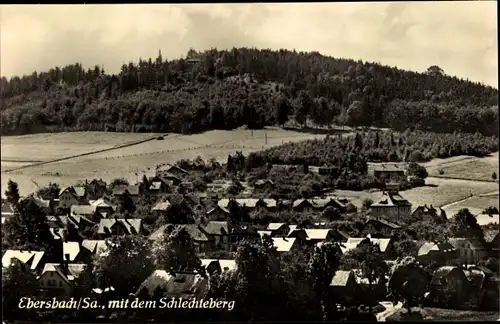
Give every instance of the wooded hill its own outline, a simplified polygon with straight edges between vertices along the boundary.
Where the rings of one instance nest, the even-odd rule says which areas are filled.
[[[7,135],[54,131],[189,132],[199,132],[211,129],[233,129],[246,124],[252,129],[267,125],[284,124],[289,119],[294,119],[301,124],[375,126],[436,132],[479,132],[488,136],[498,136],[498,90],[489,86],[448,76],[438,66],[431,66],[426,73],[410,72],[378,64],[323,56],[316,52],[307,53],[284,50],[275,51],[244,48],[226,51],[211,50],[200,53],[190,49],[184,59],[166,61],[159,52],[158,57],[123,65],[119,74],[109,75],[99,66],[86,70],[79,64],[57,67],[45,72],[1,80],[1,134]]]

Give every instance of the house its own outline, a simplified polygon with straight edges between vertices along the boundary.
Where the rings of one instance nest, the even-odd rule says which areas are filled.
[[[171,204],[168,200],[164,200],[159,202],[151,209],[151,211],[159,216],[166,216],[172,205]]]
[[[226,208],[222,207],[221,206],[217,204],[214,208],[212,208],[208,211],[206,213],[207,218],[211,220],[225,220],[229,219],[230,215],[230,211]]]
[[[416,222],[417,221],[422,221],[441,222],[442,218],[441,217],[441,213],[442,209],[438,214],[438,210],[431,205],[429,206],[425,205],[423,206],[419,206],[414,209],[411,213],[411,220]]]
[[[333,230],[329,229],[305,229],[297,228],[290,232],[287,236],[291,238],[296,238],[308,243],[309,244],[314,246],[321,242],[334,241],[335,235]]]
[[[292,209],[298,212],[309,213],[314,212],[315,209],[312,203],[307,199],[298,199],[294,201],[293,200]]]
[[[91,206],[95,206],[97,212],[101,214],[105,214],[110,215],[116,211],[117,207],[117,206],[112,203],[112,202],[105,198],[102,197],[96,200],[90,200],[89,203]]]
[[[464,304],[469,298],[472,287],[466,275],[461,267],[451,266],[444,266],[437,269],[433,274],[429,288],[430,296],[434,305],[439,306],[458,308]]]
[[[477,223],[481,226],[494,225],[498,225],[499,223],[499,214],[494,214],[490,215],[486,214],[479,214],[475,216]]]
[[[169,190],[169,184],[165,180],[160,177],[156,177],[150,182],[149,187],[149,193],[152,195],[157,196],[161,196],[166,194]]]
[[[300,248],[300,241],[295,238],[277,237],[272,237],[273,244],[277,251],[277,252],[282,253],[291,252],[295,251]]]
[[[80,242],[63,242],[63,251],[62,260],[70,263],[77,264],[86,264],[92,261],[92,252],[84,247],[82,245]]]
[[[440,243],[429,242],[425,242],[420,248],[416,260],[420,263],[426,265],[431,263],[435,263],[439,266],[452,265],[456,264],[459,259],[459,254],[455,247],[448,242]]]
[[[32,198],[36,205],[44,211],[44,213],[49,214],[51,214],[55,208],[55,203],[54,201],[46,200],[36,195],[35,194]]]
[[[393,235],[398,231],[401,230],[401,226],[398,225],[381,218],[370,218],[363,224],[362,232],[367,235],[375,236],[380,235],[384,237],[389,237]]]
[[[234,271],[236,268],[236,264],[235,260],[225,259],[201,259],[201,262],[204,267],[209,275],[212,275],[216,273],[222,273],[230,271]]]
[[[88,250],[91,254],[91,255],[95,255],[107,248],[106,241],[104,240],[83,240],[81,244],[81,245],[80,249],[84,249]]]
[[[350,238],[341,246],[342,254],[347,252],[358,248],[361,244],[369,241],[373,244],[375,244],[379,246],[381,252],[388,258],[392,253],[392,249],[393,247],[391,238],[373,238],[369,236],[362,238]]]
[[[107,183],[101,179],[97,180],[98,179],[93,179],[93,180],[89,182],[85,181],[85,187],[87,195],[87,199],[92,200],[96,200],[100,197],[102,197],[106,194],[107,190]]]
[[[59,206],[67,208],[73,205],[78,205],[87,203],[86,199],[87,195],[86,191],[84,187],[76,186],[70,186],[60,190],[58,198],[59,202]]]
[[[476,264],[487,257],[489,253],[488,248],[480,239],[474,238],[449,238],[448,241],[459,253],[459,258],[462,264]]]
[[[412,204],[398,193],[397,187],[387,186],[387,190],[383,192],[382,196],[375,202],[370,206],[371,215],[376,218],[383,218],[395,220],[402,220],[406,219],[410,216],[411,208]]]
[[[110,236],[117,235],[122,235],[139,234],[143,233],[144,227],[143,229],[142,219],[121,219],[113,218],[111,219],[101,219],[98,226],[97,234],[102,238],[106,238]]]
[[[275,185],[273,181],[269,179],[258,179],[254,184],[254,192],[271,192],[275,189]]]
[[[78,286],[76,281],[85,269],[87,265],[83,264],[69,264],[64,262],[60,264],[54,263],[47,263],[44,267],[42,273],[38,278],[41,291],[46,295],[53,296],[71,296],[73,290]]]
[[[200,300],[205,296],[209,288],[209,283],[208,278],[196,273],[177,273],[173,275],[164,270],[156,270],[141,284],[134,296],[142,296],[147,297],[160,296],[168,298],[173,298],[187,300],[193,299]]]
[[[335,242],[344,243],[346,243],[350,237],[347,233],[341,230],[337,229],[329,231],[331,236],[332,236],[332,240]]]
[[[368,162],[367,165],[368,171],[368,175],[380,179],[399,182],[398,181],[407,177],[408,171],[408,163],[403,162],[401,163],[380,163]]]
[[[203,226],[203,229],[206,233],[214,238],[215,249],[219,250],[224,249],[225,251],[229,251],[231,247],[231,225],[226,221],[210,221]]]
[[[285,223],[270,223],[267,227],[267,231],[271,232],[270,236],[275,237],[287,237],[290,231],[290,226]]]
[[[130,186],[122,185],[118,185],[113,188],[112,194],[116,199],[120,199],[127,191],[130,198],[131,198],[134,203],[137,203],[139,199],[140,195],[140,188],[138,185]]]
[[[2,258],[2,267],[6,268],[10,266],[13,258],[17,259],[28,266],[32,271],[37,272],[42,270],[44,265],[46,261],[45,252],[43,251],[38,251],[6,250]]]
[[[68,216],[46,216],[47,223],[51,229],[54,229],[56,233],[60,229],[67,229],[68,225],[70,224],[80,231],[84,231],[94,226],[96,224],[92,221],[84,216],[70,215]]]
[[[194,244],[196,252],[199,253],[208,252],[213,250],[215,245],[215,238],[204,230],[203,226],[198,224],[184,224],[179,226],[183,226],[190,236]],[[148,237],[153,241],[157,241],[162,239],[166,228],[171,224],[167,224],[162,226]]]
[[[331,207],[337,209],[341,212],[345,212],[346,208],[346,204],[344,204],[334,199],[330,198],[317,198],[309,200],[311,203],[313,208],[317,211],[322,211],[326,209],[327,207]]]
[[[244,239],[249,239],[261,237],[260,236],[257,229],[254,225],[250,224],[242,223],[239,224],[233,224],[232,229],[231,238],[233,242],[238,242]]]
[[[176,177],[177,178],[181,178],[187,175],[189,175],[189,172],[175,165],[166,164],[156,168],[156,176],[158,176],[164,178],[168,178],[168,176],[172,175]]]
[[[359,296],[359,292],[360,288],[357,281],[355,276],[352,270],[337,270],[331,281],[330,286],[333,295],[337,296],[342,300],[338,300],[344,305],[353,305],[357,304],[357,300]]]
[[[98,222],[102,217],[103,219],[103,214],[97,211],[97,206],[91,205],[74,205],[70,206],[70,216],[82,216],[94,222]]]
[[[222,199],[217,202],[219,206],[224,208],[229,209],[229,204],[231,200],[233,200],[242,208],[248,211],[251,211],[260,208],[267,210],[275,210],[277,206],[276,200],[272,199],[264,199],[248,198],[246,199]]]

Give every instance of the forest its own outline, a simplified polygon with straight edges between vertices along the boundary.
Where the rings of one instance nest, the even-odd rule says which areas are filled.
[[[30,75],[1,79],[1,135],[11,135],[44,132],[79,131],[158,132],[196,133],[212,129],[232,129],[245,125],[252,129],[270,125],[285,125],[290,120],[304,126],[326,126],[337,125],[386,127],[401,131],[407,129],[440,133],[474,133],[478,131],[486,136],[498,136],[498,90],[492,87],[446,75],[438,66],[433,65],[424,73],[411,72],[379,64],[324,56],[316,52],[307,53],[294,51],[245,48],[234,48],[230,50],[208,50],[201,53],[191,49],[183,59],[165,60],[159,51],[157,58],[141,59],[135,63],[124,64],[118,74],[108,74],[100,65],[86,70],[81,63],[51,69],[46,72],[34,72]]]

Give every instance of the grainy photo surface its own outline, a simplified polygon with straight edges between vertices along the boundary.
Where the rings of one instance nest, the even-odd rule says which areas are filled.
[[[57,5],[1,6],[1,121],[2,303],[4,323],[189,322],[476,321],[499,320],[499,158],[497,6],[495,1],[430,2],[230,4]]]

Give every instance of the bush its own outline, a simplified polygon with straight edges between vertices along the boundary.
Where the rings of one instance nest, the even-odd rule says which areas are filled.
[[[497,178],[497,174],[494,172],[493,171],[492,178],[494,180],[498,179]]]
[[[349,203],[346,207],[346,213],[356,213],[358,209],[357,208],[356,206],[351,203]]]

